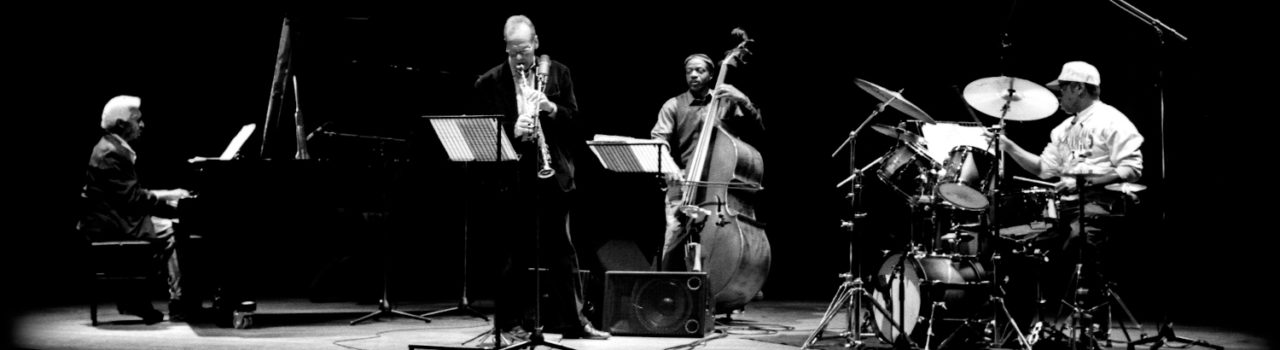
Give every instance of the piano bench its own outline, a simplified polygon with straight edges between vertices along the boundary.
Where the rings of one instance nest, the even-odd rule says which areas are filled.
[[[158,277],[162,265],[156,258],[156,249],[151,242],[144,240],[122,240],[118,241],[95,241],[89,242],[88,260],[92,276],[89,286],[89,300],[91,325],[95,326],[99,324],[97,314],[98,304],[105,296],[117,294],[121,288],[120,284],[140,284],[148,282],[153,278]],[[107,284],[113,284],[111,288],[107,288]]]

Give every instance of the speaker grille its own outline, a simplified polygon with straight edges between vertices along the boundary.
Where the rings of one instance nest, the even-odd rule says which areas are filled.
[[[707,291],[704,287],[707,273],[681,272],[647,272],[611,271],[606,274],[606,296],[604,314],[604,324],[611,333],[623,335],[701,336],[707,334],[710,314]]]

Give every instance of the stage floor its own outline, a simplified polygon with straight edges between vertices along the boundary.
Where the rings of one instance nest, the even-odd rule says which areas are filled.
[[[260,300],[253,327],[246,329],[225,328],[209,323],[162,322],[150,325],[142,324],[136,317],[119,315],[110,303],[99,308],[99,326],[90,326],[87,304],[39,307],[12,318],[12,346],[33,349],[163,349],[407,349],[412,345],[480,347],[479,341],[462,344],[491,328],[491,322],[458,313],[437,316],[429,323],[401,317],[385,317],[353,325],[348,323],[375,310],[377,306],[352,303],[315,303],[302,299]],[[762,300],[749,304],[747,310],[726,323],[718,325],[715,333],[695,348],[708,350],[729,349],[795,349],[821,322],[826,302]],[[1269,349],[1268,335],[1230,329],[1212,325],[1213,320],[1204,320],[1200,324],[1183,322],[1173,326],[1177,336],[1201,340],[1230,349]],[[693,349],[697,338],[617,336],[607,340],[562,340],[560,334],[546,333],[547,341],[580,350],[611,349]],[[396,309],[418,314],[451,306],[456,302],[408,303],[397,305]],[[1138,319],[1144,328],[1128,330],[1132,338],[1156,334],[1157,320]],[[1124,337],[1118,325],[1111,328],[1112,349],[1125,349]],[[829,334],[846,329],[843,314],[828,326]],[[830,339],[819,342],[820,348],[838,348],[842,340]],[[1185,348],[1179,343],[1170,343],[1168,348]],[[157,300],[156,305],[163,312],[165,305]],[[487,312],[482,302],[476,307]]]

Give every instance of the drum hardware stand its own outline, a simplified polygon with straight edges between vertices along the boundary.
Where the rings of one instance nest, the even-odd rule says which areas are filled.
[[[1114,284],[1104,279],[1102,292],[1116,302],[1121,308],[1128,320],[1134,324],[1136,329],[1141,330],[1142,326],[1118,294],[1113,289]],[[1119,319],[1121,330],[1125,338],[1126,343],[1133,343],[1134,339],[1131,338],[1128,331],[1128,327],[1125,323],[1124,319]],[[1113,345],[1109,333],[1105,341],[1108,348]],[[1109,304],[1112,301],[1107,301],[1094,308],[1095,309]]]
[[[1075,223],[1076,237],[1071,237],[1069,227],[1067,235],[1068,244],[1073,244],[1071,240],[1076,239],[1081,241],[1074,243],[1076,247],[1077,258],[1074,270],[1067,285],[1067,287],[1057,314],[1060,318],[1066,308],[1072,309],[1071,322],[1075,325],[1068,324],[1071,333],[1068,337],[1068,344],[1070,349],[1075,349],[1077,338],[1089,338],[1092,349],[1098,348],[1097,342],[1088,331],[1083,331],[1083,304],[1080,300],[1079,289],[1080,280],[1083,274],[1084,260],[1084,245],[1088,243],[1088,234],[1085,222],[1086,211],[1085,174],[1072,175],[1076,183],[1077,195],[1076,202],[1077,210]],[[1083,332],[1077,337],[1076,332]],[[1069,297],[1071,302],[1066,301]]]
[[[1209,343],[1203,340],[1187,338],[1176,335],[1173,330],[1171,322],[1165,321],[1159,327],[1158,335],[1152,337],[1144,338],[1128,343],[1128,350],[1134,350],[1136,345],[1147,344],[1151,344],[1152,349],[1158,348],[1167,343],[1165,341],[1183,343],[1192,346],[1200,346],[1220,350],[1226,349],[1222,346]]]
[[[836,336],[846,339],[845,347],[860,348],[864,345],[862,329],[862,303],[868,301],[881,312],[887,315],[891,314],[863,288],[861,264],[859,260],[856,224],[858,220],[865,218],[866,213],[860,212],[860,198],[863,174],[865,170],[879,161],[874,162],[865,168],[859,169],[856,165],[856,138],[875,116],[882,112],[896,96],[889,100],[878,104],[872,112],[832,154],[832,158],[837,157],[845,145],[849,145],[849,165],[852,175],[836,186],[841,187],[847,183],[852,183],[848,196],[854,215],[853,220],[842,222],[841,226],[849,231],[849,272],[840,274],[844,281],[838,288],[819,325],[802,344],[802,349],[808,349],[818,341],[828,325],[842,309],[846,309],[847,330]],[[890,319],[891,325],[901,333],[905,333],[901,324]]]
[[[1001,328],[996,321],[1000,316],[1004,316],[1008,326],[1013,329],[1013,333],[1017,338],[1020,344],[1024,350],[1031,350],[1032,344],[1028,340],[1009,311],[1004,298],[1007,294],[1003,287],[999,283],[999,270],[997,262],[1000,258],[999,254],[992,255],[992,267],[991,280],[982,282],[988,283],[992,294],[989,298],[989,303],[993,304],[993,307],[998,307],[1000,314],[996,315],[991,321],[993,328],[998,332]],[[993,334],[992,339],[1002,345],[1007,341],[1007,336],[1003,337]]]
[[[1075,221],[1077,234],[1076,238],[1067,238],[1079,240],[1076,244],[1077,259],[1074,271],[1068,285],[1067,295],[1061,300],[1062,305],[1059,309],[1059,316],[1063,313],[1064,308],[1070,308],[1072,321],[1072,335],[1069,339],[1069,343],[1074,349],[1076,339],[1087,340],[1091,348],[1100,348],[1099,339],[1090,331],[1086,331],[1083,315],[1088,315],[1092,318],[1093,312],[1110,305],[1112,301],[1108,300],[1090,308],[1085,308],[1084,302],[1080,300],[1082,291],[1088,290],[1079,286],[1084,272],[1085,258],[1084,250],[1089,243],[1089,232],[1085,224],[1087,200],[1087,174],[1075,174],[1071,176],[1076,180],[1077,196],[1077,216]],[[1127,317],[1141,330],[1141,326],[1119,296],[1111,287],[1112,283],[1105,280],[1100,271],[1092,271],[1102,288],[1101,292],[1109,298],[1115,300]],[[1119,320],[1122,332],[1131,347],[1135,344],[1130,337],[1123,319]],[[1109,348],[1112,344],[1109,335],[1104,340]],[[1093,262],[1094,268],[1098,268],[1099,263]],[[1078,337],[1073,333],[1077,331],[1082,332]],[[1071,298],[1072,302],[1067,302],[1067,297]],[[1111,309],[1107,308],[1108,317]],[[1110,316],[1106,322],[1110,324]],[[1107,324],[1106,329],[1111,325]]]
[[[1087,309],[1084,308],[1082,303],[1070,304],[1062,301],[1067,307],[1071,308],[1073,312],[1072,317],[1077,320],[1082,320],[1085,314],[1091,315],[1098,310],[1110,305],[1111,301],[1105,301],[1097,305]],[[1102,292],[1106,294],[1117,302],[1131,322],[1137,325],[1137,330],[1142,328],[1119,296],[1111,290],[1111,283],[1104,281],[1104,289]],[[1113,345],[1109,335],[1104,339],[1100,339],[1091,332],[1084,332],[1080,338],[1086,338],[1090,343],[1091,348],[1097,348],[1101,347],[1100,342],[1105,342],[1105,347],[1109,348]],[[1130,338],[1125,321],[1119,320],[1122,332],[1130,348],[1136,343]],[[1076,329],[1083,328],[1078,322]]]

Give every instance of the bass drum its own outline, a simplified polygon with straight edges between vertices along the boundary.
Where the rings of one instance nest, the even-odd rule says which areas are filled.
[[[875,279],[876,286],[872,297],[888,310],[888,315],[872,307],[873,316],[880,334],[890,341],[897,341],[901,333],[894,327],[894,323],[902,322],[902,330],[918,344],[924,343],[929,324],[933,323],[933,333],[942,337],[934,337],[931,341],[939,341],[964,320],[972,318],[985,304],[990,294],[985,280],[988,276],[984,268],[976,259],[946,256],[909,256],[903,266],[906,271],[905,281],[901,279],[902,274],[897,272],[902,254],[893,254],[882,264]],[[935,302],[946,303],[934,307]]]

